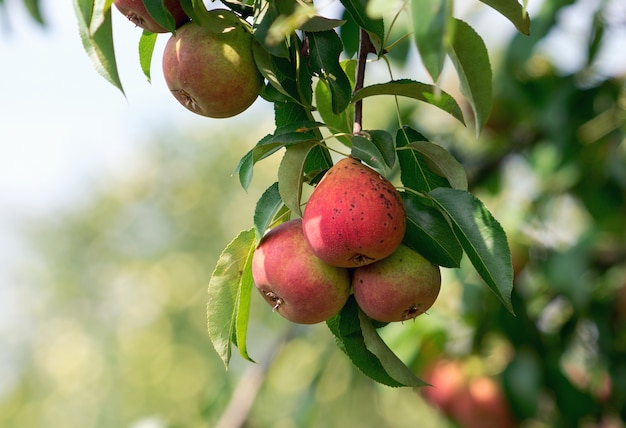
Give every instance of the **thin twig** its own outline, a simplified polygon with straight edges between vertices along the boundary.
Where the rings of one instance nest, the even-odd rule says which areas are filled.
[[[355,92],[364,87],[364,81],[367,56],[371,51],[372,47],[369,35],[364,29],[360,29],[360,39],[357,64],[357,70],[354,90]],[[362,130],[362,100],[358,100],[355,104],[354,111],[354,116],[353,135],[359,135]]]

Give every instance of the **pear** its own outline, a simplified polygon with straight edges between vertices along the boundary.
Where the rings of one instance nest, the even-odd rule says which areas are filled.
[[[115,0],[113,3],[115,6],[124,16],[138,27],[153,33],[165,33],[169,31],[157,23],[148,12],[144,4],[143,0]],[[176,28],[180,27],[184,23],[190,20],[184,11],[179,0],[165,0],[164,4],[167,9],[174,19]]]
[[[363,312],[372,319],[383,322],[394,322],[412,319],[423,313],[433,305],[439,294],[441,283],[440,268],[432,264],[417,252],[402,243],[391,256],[372,264],[355,269],[352,282],[355,300]]]
[[[400,196],[393,184],[374,170],[352,157],[347,157],[336,163],[325,175],[314,190],[307,202],[303,215],[304,236],[316,255],[329,264],[342,267],[359,267],[387,257],[400,245],[406,230],[406,212]]]
[[[170,38],[166,44],[163,52],[162,65],[164,79],[173,96],[187,109],[200,115],[213,118],[227,118],[242,113],[257,99],[262,88],[263,78],[256,65],[252,49],[254,38],[248,24],[231,11],[223,9],[213,9],[207,13],[201,25],[192,21],[180,27]]]
[[[255,286],[273,310],[292,322],[302,324],[313,324],[325,321],[340,311],[346,302],[350,293],[351,284],[348,270],[327,264],[315,256],[304,239],[301,219],[294,219],[281,224],[267,232],[255,250],[252,262],[252,273]]]

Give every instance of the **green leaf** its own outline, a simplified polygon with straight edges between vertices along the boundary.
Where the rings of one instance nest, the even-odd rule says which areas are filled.
[[[278,182],[275,182],[264,192],[257,202],[254,214],[254,223],[257,243],[259,242],[271,224],[275,216],[284,205],[278,189]]]
[[[163,0],[143,0],[143,2],[149,15],[154,19],[156,23],[170,32],[174,32],[176,29],[176,22],[174,18],[164,5]]]
[[[444,65],[444,61],[446,57],[454,29],[452,20],[453,0],[411,0],[411,9],[414,39],[424,65],[434,81],[438,81]]]
[[[143,31],[139,43],[138,49],[139,53],[140,65],[143,72],[149,82],[151,81],[151,63],[153,55],[154,49],[158,35],[154,33]]]
[[[493,100],[492,87],[492,72],[487,49],[481,37],[466,23],[457,19],[456,24],[455,36],[449,54],[456,69],[460,81],[461,91],[468,100],[474,113],[476,128],[476,135],[479,135],[490,114]]]
[[[306,33],[309,42],[310,62],[311,69],[330,90],[332,111],[336,115],[340,114],[348,107],[352,93],[352,87],[350,81],[339,62],[339,57],[343,50],[343,46],[339,37],[335,31],[329,29],[329,31]]]
[[[252,179],[254,165],[259,161],[269,156],[284,147],[295,144],[313,140],[316,140],[316,136],[311,130],[323,125],[316,122],[308,121],[304,122],[298,122],[276,129],[274,133],[266,136],[259,141],[248,153],[241,158],[234,172],[238,173],[241,185],[245,189],[247,189]]]
[[[378,334],[372,323],[372,320],[365,315],[361,310],[358,310],[358,316],[365,345],[368,350],[378,358],[384,370],[396,381],[404,386],[416,387],[429,385],[417,377],[397,356],[385,343]]]
[[[432,85],[414,81],[409,79],[402,79],[385,83],[370,85],[359,90],[352,96],[352,103],[367,97],[379,95],[386,95],[403,96],[425,102],[437,107],[450,114],[464,124],[463,114],[455,99],[450,95]]]
[[[430,192],[431,198],[442,211],[450,219],[454,232],[477,272],[510,312],[513,313],[511,294],[513,286],[513,271],[510,251],[505,233],[501,226],[480,200],[470,193],[462,190],[447,188],[439,188]]]
[[[526,35],[530,35],[530,19],[525,7],[516,0],[479,0],[483,3],[489,6],[499,12],[513,23],[518,31]]]
[[[287,148],[278,170],[278,186],[280,195],[283,201],[288,208],[299,216],[302,217],[301,204],[302,188],[305,174],[304,173],[306,160],[310,152],[318,143],[314,141],[311,141],[291,146]]]
[[[421,154],[430,170],[438,175],[447,179],[451,187],[461,190],[468,190],[468,183],[466,171],[463,167],[447,150],[440,146],[426,141],[419,141],[408,144],[399,150],[415,150]]]
[[[227,367],[229,363],[232,351],[232,339],[236,338],[239,350],[243,357],[249,359],[245,343],[248,317],[250,292],[252,286],[251,267],[251,261],[255,246],[255,231],[251,229],[242,232],[226,247],[220,256],[209,282],[208,290],[207,321],[209,337],[217,353]]]
[[[253,33],[258,42],[272,55],[288,59],[290,56],[289,48],[286,40],[273,40],[270,33],[270,30],[275,21],[283,14],[288,15],[293,11],[294,1],[291,5],[287,5],[287,9],[281,10],[279,7],[279,2],[272,1],[266,3],[264,8],[260,9],[260,15],[255,18],[254,29]]]
[[[337,27],[342,25],[347,21],[340,19],[332,19],[328,18],[318,15],[314,15],[308,20],[300,27],[301,30],[307,32],[316,32],[332,30]]]
[[[357,368],[364,374],[379,383],[393,387],[399,387],[403,385],[388,374],[380,361],[375,354],[368,350],[361,329],[359,314],[359,309],[353,296],[350,297],[340,313],[325,322],[335,337],[339,347],[350,359]]]
[[[425,257],[433,264],[450,268],[458,268],[462,259],[463,249],[455,235],[448,221],[439,210],[426,203],[423,198],[408,192],[401,192],[406,211],[407,227],[403,242],[408,246]]]
[[[348,135],[337,135],[337,138],[340,142],[349,147],[351,143],[354,111],[354,105],[350,104],[347,109],[343,110],[339,114],[335,114],[332,109],[329,86],[320,81],[315,88],[315,95],[316,107],[322,119],[333,134],[342,133]],[[356,60],[348,60],[340,63],[350,82],[351,91],[354,86],[354,82],[356,71]]]
[[[94,0],[74,0],[74,8],[78,23],[80,36],[85,50],[92,61],[96,69],[103,77],[117,88],[124,94],[123,86],[120,79],[117,67],[114,49],[112,29],[111,8],[109,8],[105,11],[101,22],[96,28],[92,28],[92,13],[94,9]]]
[[[206,25],[208,18],[209,14],[207,9],[202,0],[180,0],[181,5],[187,16],[193,21],[201,25]]]
[[[42,25],[46,25],[45,24],[41,10],[40,0],[22,0],[31,17],[38,23]],[[3,3],[0,1],[0,5]]]
[[[394,167],[396,156],[394,139],[392,135],[385,131],[379,130],[371,130],[369,131],[363,131],[362,135],[354,136],[352,140],[352,148],[351,155],[363,161],[372,167],[383,172],[383,175],[387,175],[388,170]]]
[[[447,179],[433,172],[422,154],[415,150],[405,150],[412,142],[425,140],[424,136],[415,130],[407,126],[398,130],[396,136],[397,155],[401,173],[401,180],[404,186],[418,192],[428,192],[438,187],[451,187]]]
[[[382,54],[383,45],[382,44],[385,37],[384,23],[382,19],[373,19],[369,17],[366,10],[367,8],[368,0],[339,0],[345,9],[356,23],[360,27],[366,30],[370,37],[371,42],[379,55]]]

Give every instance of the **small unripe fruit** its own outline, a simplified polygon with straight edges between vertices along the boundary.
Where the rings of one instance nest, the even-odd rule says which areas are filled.
[[[269,305],[283,317],[293,322],[303,324],[312,324],[322,322],[339,312],[346,302],[350,293],[350,280],[348,270],[326,264],[312,253],[302,234],[302,223],[300,219],[294,219],[275,227],[266,234],[253,254],[252,273],[255,285]]]
[[[441,279],[439,267],[432,264],[417,252],[402,243],[391,256],[372,264],[357,268],[354,273],[352,282],[353,286],[354,296],[361,310],[372,319],[383,322],[405,321],[419,316],[432,306],[436,300],[440,291]]]
[[[391,182],[372,169],[351,157],[341,160],[328,171],[312,193],[306,205],[303,217],[303,226],[305,237],[315,254],[320,258],[330,264],[343,267],[356,267],[365,265],[387,257],[400,245],[406,230],[406,213],[401,197]]]
[[[247,23],[229,10],[213,9],[205,16],[206,23],[201,25],[191,22],[180,27],[169,39],[164,49],[162,63],[164,78],[168,87],[176,99],[189,110],[200,115],[215,118],[225,118],[234,116],[246,110],[259,96],[263,83],[263,79],[255,63],[252,48],[254,40]]]
[[[164,33],[169,31],[157,23],[148,12],[142,0],[115,0],[113,3],[119,11],[138,27],[153,33]],[[164,4],[166,8],[174,18],[176,29],[184,23],[190,20],[184,11],[179,0],[165,0]]]

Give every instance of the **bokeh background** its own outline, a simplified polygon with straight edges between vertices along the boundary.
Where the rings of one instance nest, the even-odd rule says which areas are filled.
[[[239,231],[251,227],[254,202],[275,179],[277,160],[259,162],[251,188],[243,192],[232,172],[239,158],[273,127],[272,107],[262,99],[236,119],[214,120],[196,116],[182,108],[167,91],[160,72],[159,55],[167,36],[159,36],[150,84],[141,73],[136,52],[140,31],[114,14],[116,48],[125,96],[97,75],[80,42],[71,2],[40,1],[43,27],[26,10],[27,1],[5,0],[0,1],[0,370],[0,427],[321,427],[582,426],[623,427],[626,414],[626,59],[626,6],[622,0],[530,1],[532,36],[516,35],[510,23],[478,2],[456,2],[457,15],[472,23],[488,44],[495,75],[495,104],[490,122],[479,139],[430,107],[401,102],[401,118],[453,152],[467,168],[472,187],[499,220],[509,235],[516,271],[514,305],[517,315],[511,318],[466,262],[459,270],[445,270],[441,296],[428,314],[412,322],[386,327],[380,331],[387,343],[415,372],[437,384],[426,391],[378,386],[354,369],[325,326],[293,326],[276,315],[254,294],[248,348],[257,365],[235,358],[227,371],[215,353],[206,334],[206,285],[220,252]],[[398,127],[393,99],[365,104],[365,127],[382,129]],[[408,45],[400,45],[391,57],[400,72],[421,70]],[[386,78],[384,64],[370,63],[370,80]],[[443,86],[456,95],[456,83],[449,68]],[[321,10],[337,14],[337,2],[328,2]]]

